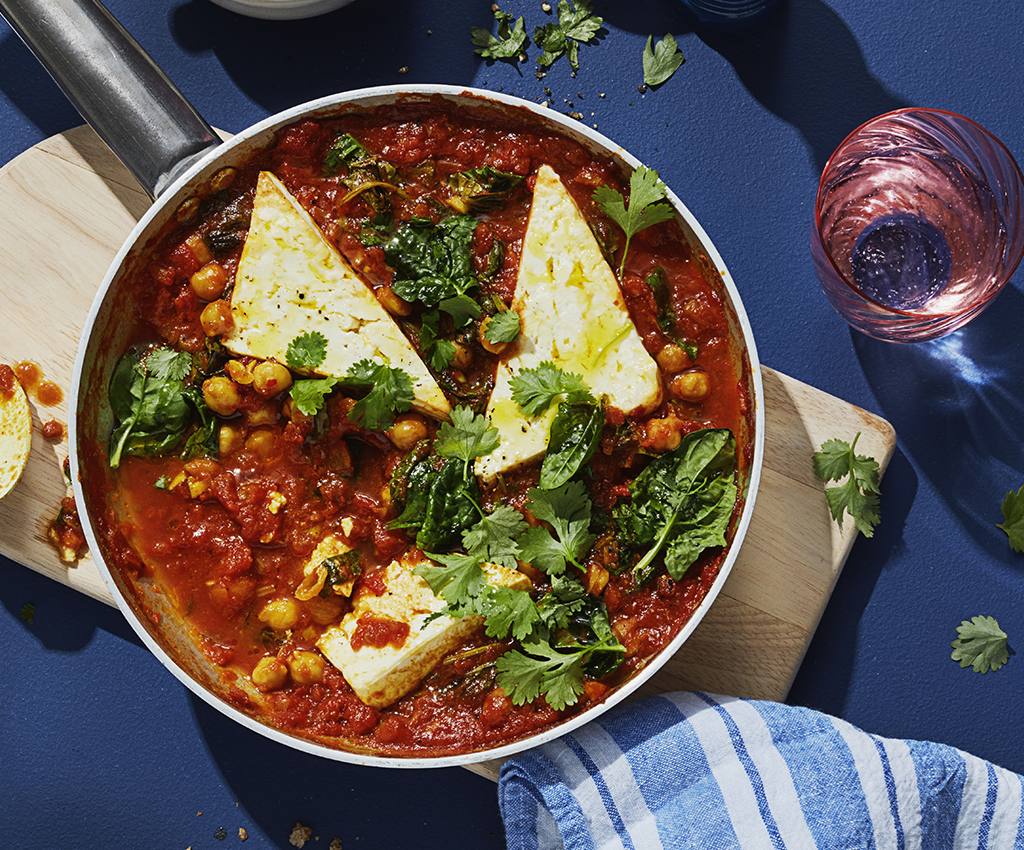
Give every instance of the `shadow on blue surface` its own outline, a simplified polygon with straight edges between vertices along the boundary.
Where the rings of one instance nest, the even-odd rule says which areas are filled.
[[[859,535],[832,594],[833,601],[827,606],[786,700],[790,704],[808,706],[830,714],[842,715],[858,652],[858,632],[861,613],[867,608],[876,584],[884,569],[898,568],[899,557],[905,548],[903,536],[904,528],[918,489],[917,474],[907,458],[898,447],[890,460],[882,481],[880,509],[882,519],[871,538]]]
[[[389,0],[384,21],[381,5],[373,0],[359,0],[333,12],[308,20],[272,21],[248,18],[222,9],[204,0],[193,0],[174,9],[170,23],[171,35],[189,53],[212,51],[237,86],[268,111],[277,112],[297,104],[341,91],[385,84],[439,82],[423,73],[426,67],[445,67],[444,83],[471,83],[479,60],[474,54],[468,39],[471,24],[490,28],[494,23],[487,7],[469,0],[448,0],[439,14],[412,0]]]
[[[942,339],[915,345],[897,345],[881,342],[852,331],[854,347],[866,377],[887,419],[894,425],[905,451],[930,481],[972,537],[991,556],[1005,563],[1015,562],[1005,534],[994,526],[1002,520],[1000,504],[1007,491],[1024,485],[1024,388],[1019,377],[1024,371],[1024,344],[1020,330],[1020,317],[1024,312],[1024,295],[1007,286],[990,308],[966,327]]]
[[[343,763],[305,753],[264,738],[226,718],[197,698],[191,697],[196,719],[214,763],[246,812],[282,850],[289,848],[288,835],[297,821],[313,829],[320,840],[315,846],[324,850],[334,837],[340,838],[343,847],[428,847],[448,843],[458,846],[465,836],[472,836],[478,850],[505,848],[504,830],[498,809],[496,784],[461,768],[398,771]],[[401,774],[402,798],[396,798],[397,773]]]
[[[64,652],[76,652],[88,645],[98,628],[142,648],[143,644],[117,609],[85,596],[80,592],[8,559],[0,556],[0,604],[18,620],[46,649]]]
[[[705,43],[731,63],[744,86],[765,108],[797,129],[811,149],[817,167],[820,171],[839,143],[857,126],[875,116],[911,104],[888,90],[869,70],[863,53],[853,34],[842,19],[821,0],[788,0],[760,26],[745,33],[723,34],[698,30],[698,34]],[[879,15],[879,26],[885,25],[885,15]]]

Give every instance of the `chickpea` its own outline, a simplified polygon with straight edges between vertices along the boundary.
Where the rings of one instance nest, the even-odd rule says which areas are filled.
[[[286,684],[288,677],[288,667],[276,657],[266,656],[257,662],[250,676],[252,683],[261,691],[266,692],[279,689]]]
[[[313,684],[320,681],[324,675],[325,666],[323,658],[318,654],[310,651],[296,650],[289,655],[286,662],[293,681],[300,685]]]
[[[190,277],[190,286],[195,295],[205,301],[213,301],[222,295],[228,283],[228,274],[225,268],[219,263],[214,261],[203,266]]]
[[[236,412],[241,402],[238,386],[228,378],[218,376],[206,380],[203,384],[203,395],[205,404],[215,413],[222,416],[230,416]]]
[[[643,446],[656,453],[662,453],[673,450],[678,447],[681,442],[682,432],[685,423],[677,417],[671,416],[660,419],[652,419],[647,423],[645,438],[640,442]]]
[[[427,427],[424,418],[416,414],[404,414],[397,416],[392,426],[388,431],[387,435],[395,447],[403,451],[408,451],[419,441],[427,436]]]
[[[222,299],[208,303],[200,315],[200,322],[204,332],[209,337],[221,336],[231,332],[235,326],[229,302]]]
[[[710,393],[711,389],[710,380],[706,372],[698,368],[681,373],[673,378],[670,384],[670,391],[676,397],[684,401],[697,402],[704,400]]]
[[[258,615],[258,619],[278,631],[284,631],[294,628],[299,621],[301,614],[300,604],[296,599],[289,597],[277,597],[266,602]]]
[[[274,424],[278,419],[280,415],[280,404],[274,401],[269,401],[255,409],[245,411],[246,421],[251,426],[267,425]]]
[[[339,622],[346,604],[345,597],[336,594],[332,594],[326,598],[315,596],[305,601],[306,607],[313,622],[319,625],[326,625]]]
[[[376,290],[375,294],[378,300],[385,310],[392,315],[401,316],[407,316],[411,314],[413,308],[412,304],[396,294],[390,285],[385,285]]]
[[[470,347],[460,342],[454,343],[454,354],[452,364],[457,370],[464,371],[470,368],[474,361],[473,353]]]
[[[253,370],[253,386],[257,393],[265,397],[271,397],[287,390],[292,384],[292,377],[290,371],[283,365],[274,361],[269,360],[258,363]]]
[[[234,181],[237,175],[237,170],[232,167],[225,167],[214,174],[209,181],[209,187],[211,192],[219,192],[230,187]]]
[[[245,441],[245,448],[250,451],[254,452],[259,457],[265,459],[271,455],[276,445],[276,439],[274,434],[271,430],[260,429],[251,433]]]
[[[655,359],[663,371],[673,373],[678,372],[685,368],[690,364],[690,360],[689,356],[681,346],[674,344],[668,344],[657,354]]]
[[[229,377],[239,385],[250,385],[253,381],[253,369],[252,365],[239,360],[230,360],[225,365],[225,371]]]
[[[243,447],[243,436],[240,429],[223,423],[218,430],[218,452],[220,456],[225,456],[233,453]]]
[[[213,256],[204,239],[198,234],[194,233],[185,240],[197,262],[204,265],[213,260]]]
[[[492,342],[486,338],[486,330],[493,320],[493,317],[488,316],[484,318],[479,327],[478,339],[482,347],[490,353],[496,355],[500,354],[506,349],[509,344],[508,342]]]
[[[222,468],[218,462],[210,458],[203,457],[193,459],[187,462],[184,467],[185,471],[192,475],[211,478],[221,472]]]

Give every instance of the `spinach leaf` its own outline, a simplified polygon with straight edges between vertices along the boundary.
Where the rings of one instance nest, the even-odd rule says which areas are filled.
[[[177,352],[168,348],[160,347],[141,354],[130,352],[123,356],[114,371],[109,387],[110,404],[117,421],[110,443],[110,467],[117,468],[123,455],[154,455],[171,450],[181,442],[192,419],[192,408],[196,401],[194,397],[190,403],[184,380],[192,373],[192,357],[186,352]]]
[[[474,311],[465,304],[472,298],[461,298],[477,287],[478,283],[472,271],[471,243],[477,222],[471,215],[449,217],[436,225],[425,219],[413,219],[400,228],[384,246],[385,258],[395,270],[392,288],[396,294],[410,302],[418,301],[428,308],[439,308],[453,316],[460,324],[466,324]],[[474,303],[475,315],[479,316],[479,309]]]
[[[473,525],[479,517],[479,487],[474,477],[466,479],[462,463],[456,459],[444,459],[431,456],[414,465],[404,481],[405,507],[401,514],[388,524],[389,528],[417,528],[415,542],[420,549],[431,551],[442,549],[458,541],[463,531]]]
[[[507,194],[522,182],[522,176],[504,172],[489,166],[460,171],[449,178],[449,184],[455,191],[463,206],[468,210],[481,211],[492,209],[500,205]]]
[[[544,489],[554,489],[569,481],[576,473],[594,454],[601,438],[604,420],[603,404],[576,403],[563,402],[559,403],[558,409],[550,427],[549,445],[540,471],[539,486]]]
[[[621,535],[623,547],[641,556],[632,568],[638,585],[650,579],[656,568],[655,558],[661,553],[668,573],[674,579],[681,579],[686,570],[707,547],[726,545],[725,535],[737,496],[735,477],[735,438],[728,429],[703,429],[686,435],[676,449],[653,460],[629,486],[631,499],[616,506],[613,512]]]

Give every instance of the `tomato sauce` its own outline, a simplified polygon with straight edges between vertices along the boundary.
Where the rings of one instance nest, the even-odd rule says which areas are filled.
[[[625,662],[611,674],[588,678],[577,703],[557,712],[542,697],[517,707],[495,682],[495,663],[515,642],[492,639],[479,627],[410,693],[383,709],[363,704],[338,670],[325,662],[317,680],[254,688],[246,684],[260,660],[316,651],[316,640],[352,606],[349,597],[331,594],[296,599],[311,553],[329,534],[342,538],[357,553],[364,592],[383,593],[382,570],[414,547],[406,532],[387,525],[396,515],[387,486],[392,472],[407,454],[381,434],[362,430],[344,416],[354,401],[336,390],[320,422],[298,412],[285,394],[267,398],[240,381],[238,410],[221,423],[217,453],[185,461],[176,454],[122,458],[104,527],[109,560],[128,577],[153,579],[202,639],[203,653],[224,670],[231,700],[272,725],[304,737],[384,755],[437,755],[467,752],[517,740],[586,709],[641,667],[676,635],[709,591],[725,555],[720,548],[707,551],[677,582],[662,571],[643,587],[614,569],[613,556],[596,546],[587,569],[602,580],[590,585],[606,606],[612,630],[625,649]],[[201,323],[209,302],[197,296],[189,278],[213,260],[233,279],[251,211],[257,173],[267,169],[277,175],[374,291],[390,286],[393,276],[380,245],[363,237],[377,214],[363,194],[352,195],[341,177],[324,169],[325,152],[341,132],[352,134],[371,154],[393,165],[401,191],[388,198],[394,221],[443,218],[447,180],[459,171],[488,166],[526,178],[500,205],[481,214],[471,247],[483,299],[512,300],[536,169],[546,163],[558,173],[618,269],[623,235],[591,198],[597,185],[627,192],[628,182],[613,162],[594,157],[575,141],[533,124],[435,104],[389,107],[318,121],[305,120],[279,132],[276,143],[222,179],[230,185],[207,194],[154,242],[146,262],[135,274],[137,344],[168,344],[214,366],[222,357]],[[716,273],[672,221],[640,231],[631,241],[621,285],[631,316],[649,353],[658,360],[667,386],[679,375],[697,372],[705,393],[666,394],[659,409],[637,421],[609,409],[604,434],[585,481],[596,511],[609,511],[651,455],[667,450],[663,442],[703,427],[729,428],[738,436],[741,468],[748,460],[749,395]],[[436,375],[453,402],[484,408],[496,361],[476,344],[471,364]],[[409,624],[365,616],[359,621],[351,646],[400,646],[409,636]],[[522,509],[538,470],[525,468],[482,494],[486,510],[506,503]],[[496,242],[503,247],[500,266],[487,275]],[[547,587],[545,576],[525,566],[540,591]],[[434,437],[438,424],[426,421],[426,437]],[[240,357],[237,376],[254,365]],[[403,323],[415,344],[418,331]],[[686,355],[672,339],[686,340]]]

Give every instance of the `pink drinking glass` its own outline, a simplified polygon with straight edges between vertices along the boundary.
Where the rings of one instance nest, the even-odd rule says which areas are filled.
[[[845,139],[827,163],[819,183],[811,241],[813,264],[827,300],[851,326],[870,336],[887,341],[910,343],[937,338],[960,328],[986,308],[1013,275],[1024,253],[1024,177],[1012,155],[1000,141],[972,120],[944,110],[912,108],[887,113],[863,124]]]

